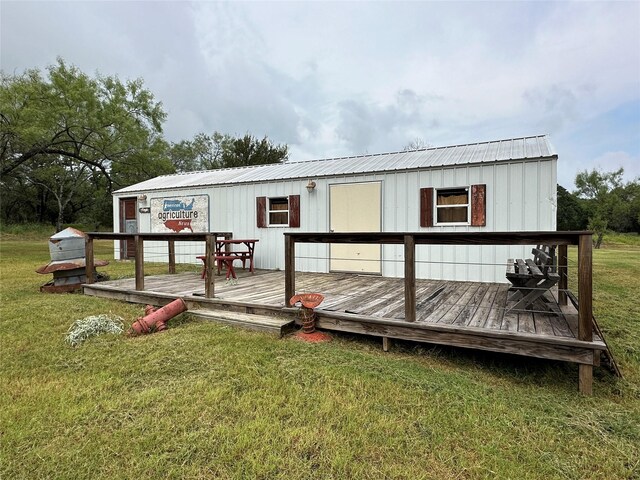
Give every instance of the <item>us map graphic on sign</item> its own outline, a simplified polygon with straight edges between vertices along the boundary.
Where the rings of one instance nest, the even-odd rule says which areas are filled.
[[[151,199],[151,232],[156,233],[174,232],[177,233],[185,231],[192,232],[205,232],[209,230],[208,218],[209,204],[209,199],[208,195],[194,195],[192,196],[159,198]]]

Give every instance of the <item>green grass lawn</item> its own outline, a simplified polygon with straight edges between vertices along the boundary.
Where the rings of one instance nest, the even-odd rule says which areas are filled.
[[[332,343],[312,345],[192,319],[187,314],[170,321],[168,332],[139,338],[99,336],[74,349],[65,344],[64,335],[73,321],[92,314],[111,313],[124,317],[129,324],[143,313],[141,306],[72,294],[39,294],[38,287],[47,279],[33,271],[48,260],[46,237],[5,235],[0,240],[0,478],[254,478],[311,479],[379,478],[406,479],[433,478],[516,478],[623,479],[640,477],[640,243],[634,242],[594,252],[595,312],[626,376],[620,381],[602,369],[595,369],[594,396],[585,398],[577,393],[577,365],[409,343],[395,343],[392,353],[382,353],[379,340],[355,336],[335,336]],[[116,261],[104,269],[114,277],[133,273],[132,263]],[[99,244],[97,257],[109,257],[108,242]]]

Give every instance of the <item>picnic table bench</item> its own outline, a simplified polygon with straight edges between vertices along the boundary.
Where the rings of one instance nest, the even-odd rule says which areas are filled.
[[[246,269],[246,262],[249,261],[249,270],[252,274],[255,273],[254,264],[254,259],[255,243],[260,240],[254,239],[216,239],[216,243],[214,257],[217,267],[217,275],[220,275],[222,267],[227,269],[226,278],[229,283],[231,275],[231,284],[237,283],[237,279],[233,263],[236,259],[242,261],[242,268]],[[203,255],[195,257],[203,261],[204,266],[202,271],[201,278],[205,278],[206,272],[206,256]],[[247,249],[239,250],[235,251],[230,249],[234,245],[241,245]]]
[[[509,259],[507,263],[506,277],[511,283],[509,302],[517,302],[509,310],[520,310],[533,309],[535,304],[544,311],[557,311],[558,307],[544,298],[545,293],[558,283],[560,277],[557,271],[555,252],[556,247],[548,245],[540,245],[532,249],[533,258],[527,259]]]
[[[231,262],[236,259],[241,260],[244,270],[246,267],[246,262],[249,261],[249,270],[251,273],[255,273],[254,264],[254,259],[255,243],[260,240],[255,239],[221,239],[216,241],[216,257],[236,257]],[[222,265],[226,263],[222,258],[216,258],[218,273],[219,275]],[[245,248],[242,250],[231,250],[232,245],[240,245]]]

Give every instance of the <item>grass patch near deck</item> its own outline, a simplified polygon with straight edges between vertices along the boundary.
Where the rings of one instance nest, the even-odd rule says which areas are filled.
[[[92,338],[76,349],[65,344],[64,334],[75,319],[110,312],[130,322],[142,314],[142,306],[75,294],[40,294],[37,288],[49,278],[33,271],[49,261],[46,238],[25,240],[4,237],[0,242],[0,385],[0,478],[262,478],[266,479],[425,478],[595,478],[619,479],[640,477],[640,311],[638,305],[640,258],[637,245],[594,251],[594,310],[626,376],[619,381],[602,369],[596,369],[593,398],[578,394],[576,365],[397,341],[390,353],[382,352],[379,340],[352,335],[338,336],[329,344],[309,344],[192,319],[187,313],[171,321],[165,333],[137,338],[109,335]],[[116,277],[133,274],[133,262],[116,262],[99,269]],[[96,242],[96,257],[110,258],[112,242]],[[166,264],[145,267],[149,274],[166,271]],[[181,266],[199,272],[199,266]]]

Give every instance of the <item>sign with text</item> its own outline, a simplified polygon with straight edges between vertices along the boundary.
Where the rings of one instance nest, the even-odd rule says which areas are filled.
[[[162,233],[173,232],[178,233],[183,231],[198,232],[207,232],[209,229],[209,199],[208,195],[195,195],[190,196],[155,198],[151,199],[150,203],[151,215],[151,233]]]

